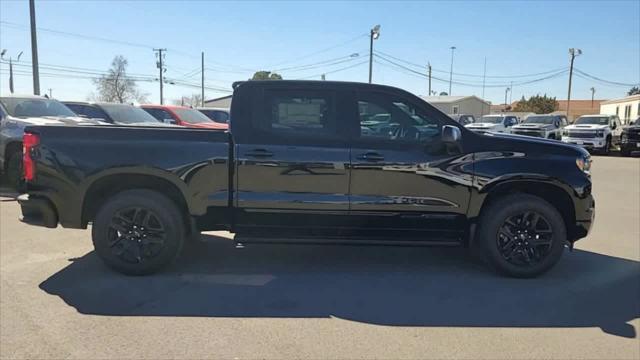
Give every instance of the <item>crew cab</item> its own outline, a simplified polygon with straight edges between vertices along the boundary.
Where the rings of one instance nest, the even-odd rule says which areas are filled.
[[[518,124],[518,120],[516,116],[509,115],[495,114],[490,115],[485,115],[480,118],[477,122],[466,125],[466,128],[472,131],[483,134],[491,132],[492,133],[509,133],[512,126]]]
[[[612,146],[619,144],[622,131],[622,126],[618,115],[585,115],[579,117],[573,124],[566,127],[563,132],[562,141],[566,143],[578,145],[586,148],[590,150],[598,151],[608,155]]]
[[[554,141],[497,134],[480,135],[469,131],[415,95],[393,87],[356,83],[321,81],[247,81],[234,84],[230,130],[99,127],[28,127],[25,135],[27,192],[19,197],[24,222],[50,227],[85,228],[91,223],[95,251],[109,267],[126,274],[150,274],[173,262],[185,242],[201,231],[226,230],[235,233],[235,241],[244,244],[261,243],[473,246],[481,250],[488,263],[504,274],[517,277],[537,276],[552,267],[560,258],[566,246],[587,235],[595,216],[589,171],[590,155],[584,149]]]
[[[200,128],[224,130],[228,129],[228,124],[218,123],[212,120],[202,113],[195,109],[183,106],[153,105],[146,104],[141,106],[142,109],[161,122],[195,128]]]
[[[0,171],[4,173],[10,185],[16,188],[22,187],[22,141],[24,127],[31,125],[96,125],[101,123],[97,120],[92,120],[80,118],[68,108],[56,100],[30,95],[0,96]]]
[[[564,127],[567,126],[567,121],[566,116],[549,114],[550,115],[530,115],[521,123],[513,126],[511,129],[512,134],[529,136],[545,138],[557,140],[561,140]]]

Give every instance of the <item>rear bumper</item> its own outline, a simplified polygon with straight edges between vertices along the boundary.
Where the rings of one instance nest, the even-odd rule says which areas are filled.
[[[47,199],[42,197],[32,196],[28,194],[23,194],[18,196],[17,200],[21,207],[22,216],[19,220],[30,225],[43,226],[49,228],[56,228],[58,223],[58,215],[52,203]]]

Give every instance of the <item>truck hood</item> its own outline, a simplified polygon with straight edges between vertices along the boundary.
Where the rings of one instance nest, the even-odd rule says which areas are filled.
[[[554,128],[555,127],[551,124],[545,124],[532,123],[528,124],[520,124],[513,126],[513,129],[516,130],[550,130]]]
[[[567,130],[599,130],[608,128],[608,126],[606,125],[587,124],[581,125],[577,125],[573,124],[575,125],[570,125],[564,128]]]
[[[60,117],[56,116],[34,117],[30,117],[22,118],[8,116],[7,121],[12,121],[18,124],[26,126],[35,125],[108,125],[108,123],[94,119],[85,118],[79,117]]]
[[[518,149],[525,149],[532,150],[541,154],[549,155],[555,153],[571,153],[585,157],[589,157],[591,155],[586,150],[579,146],[561,142],[556,140],[504,133],[491,133],[482,136],[488,138],[490,143],[486,144],[487,148],[491,148],[496,146],[518,151]],[[503,144],[499,144],[503,141],[507,141]]]
[[[491,128],[496,127],[500,124],[490,123],[473,123],[465,126],[465,127],[470,128]]]

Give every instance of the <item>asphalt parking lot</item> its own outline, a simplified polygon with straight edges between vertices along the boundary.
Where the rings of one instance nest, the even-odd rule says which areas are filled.
[[[640,359],[640,158],[595,157],[592,171],[597,208],[596,225],[589,237],[580,241],[572,254],[567,250],[558,266],[541,278],[526,280],[502,278],[490,272],[463,249],[320,246],[276,246],[258,245],[235,249],[228,233],[206,233],[203,242],[188,251],[171,271],[148,277],[126,277],[107,270],[92,251],[89,230],[47,229],[25,225],[18,221],[19,207],[6,189],[0,196],[0,357],[4,358],[279,358],[584,358]]]

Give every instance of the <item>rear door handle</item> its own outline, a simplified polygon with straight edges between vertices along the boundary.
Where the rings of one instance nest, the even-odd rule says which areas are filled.
[[[363,154],[362,154],[357,157],[358,159],[368,161],[383,161],[385,157],[380,154],[375,152],[368,152]]]
[[[256,157],[272,157],[273,155],[273,153],[265,149],[254,149],[245,153],[245,156]]]

